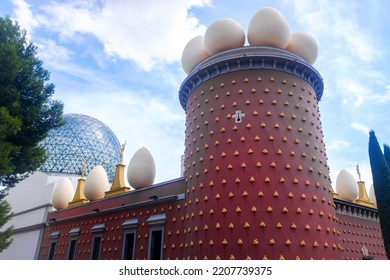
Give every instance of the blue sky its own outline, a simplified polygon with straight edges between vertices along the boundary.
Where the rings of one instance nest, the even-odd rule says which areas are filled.
[[[144,146],[150,150],[156,162],[157,174],[156,183],[180,177],[180,157],[184,150],[184,130],[185,114],[178,101],[178,89],[186,76],[181,67],[181,54],[186,43],[196,35],[202,35],[210,24],[221,18],[232,18],[239,22],[245,31],[252,16],[260,8],[270,6],[280,10],[285,16],[293,32],[304,31],[316,38],[319,46],[319,56],[314,66],[323,76],[325,89],[320,106],[323,128],[333,183],[340,169],[346,168],[357,178],[355,167],[359,163],[363,179],[369,187],[372,182],[367,151],[369,130],[374,129],[380,143],[390,143],[390,82],[389,49],[390,20],[388,14],[390,3],[386,0],[318,0],[275,1],[169,0],[76,1],[2,0],[0,4],[0,16],[8,16],[16,21],[28,32],[28,36],[39,48],[39,57],[44,63],[44,67],[51,72],[51,80],[56,86],[55,98],[64,101],[66,113],[82,113],[96,118],[109,125],[122,143],[126,140],[125,162],[129,161],[135,151]]]

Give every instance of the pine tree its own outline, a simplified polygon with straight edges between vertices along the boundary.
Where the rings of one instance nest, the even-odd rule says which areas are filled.
[[[9,220],[11,216],[11,208],[9,204],[4,200],[0,200],[0,253],[10,245],[12,241],[11,237],[12,235],[12,230],[13,230],[12,226],[4,230],[2,228]]]
[[[36,170],[46,160],[45,149],[38,144],[47,136],[49,130],[61,126],[64,122],[62,118],[63,104],[51,98],[54,93],[54,85],[48,82],[50,77],[49,72],[42,67],[42,63],[37,56],[37,49],[32,42],[27,41],[25,31],[20,29],[19,25],[8,18],[0,18],[0,252],[11,244],[12,226],[6,229],[2,228],[10,218],[10,205],[3,199],[7,189],[14,186],[20,180],[26,177],[28,173]]]
[[[20,29],[19,25],[8,18],[0,18],[0,187],[12,187],[29,172],[34,171],[43,163],[46,158],[44,148],[38,145],[47,135],[49,130],[62,125],[63,104],[51,98],[54,93],[54,85],[48,82],[50,77],[49,72],[42,67],[42,63],[37,56],[37,47],[26,39],[25,31]],[[0,190],[0,198],[3,196]]]
[[[390,258],[390,169],[383,154],[377,139],[375,135],[374,131],[370,131],[369,144],[369,155],[373,182],[377,204],[378,211],[384,244],[388,260]],[[388,147],[385,146],[385,154],[389,155]]]

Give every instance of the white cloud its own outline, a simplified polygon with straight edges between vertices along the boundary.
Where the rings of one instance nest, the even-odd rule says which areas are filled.
[[[355,108],[356,107],[360,107],[359,106],[363,105],[364,101],[364,99],[363,95],[358,95],[354,103]]]
[[[340,84],[339,85],[345,94],[345,95],[352,96],[356,99],[355,100],[353,104],[356,107],[363,105],[366,96],[372,95],[371,94],[371,90],[367,88],[361,84],[358,84],[352,81],[342,81],[338,83]]]
[[[362,124],[357,122],[352,122],[350,126],[355,129],[362,132],[368,136],[370,130],[371,129],[366,126]]]
[[[29,39],[33,28],[35,28],[39,24],[36,18],[34,17],[32,12],[30,8],[31,6],[24,1],[22,0],[14,0],[12,1],[15,7],[14,11],[16,18],[15,18],[20,26],[24,29],[25,29],[27,33],[27,36]]]
[[[327,150],[339,150],[341,149],[350,147],[350,143],[342,140],[336,140],[326,146]]]
[[[335,19],[335,21],[332,30],[337,37],[345,42],[344,47],[350,51],[352,55],[363,61],[367,62],[372,61],[380,56],[380,53],[373,43],[375,41],[369,35],[364,33],[363,27],[358,25],[356,21],[349,19],[339,14]]]
[[[18,4],[18,19],[26,15],[30,20],[24,24],[31,29],[39,24],[44,27],[59,34],[61,40],[74,40],[80,34],[94,36],[101,42],[107,55],[111,57],[134,61],[140,67],[145,70],[150,70],[160,63],[180,61],[182,51],[186,43],[193,37],[205,32],[206,27],[199,23],[198,19],[189,12],[192,7],[199,7],[212,4],[210,0],[162,1],[157,0],[145,1],[129,1],[125,2],[119,1],[72,1],[52,2],[41,7],[32,14],[27,4],[21,0],[15,0]]]
[[[379,93],[373,94],[369,96],[369,99],[376,103],[381,103],[390,102],[390,84],[385,86],[385,92],[383,93]]]
[[[307,0],[284,2],[287,10],[292,10],[295,16],[289,16],[297,20],[293,27],[293,31],[307,31],[317,39],[319,46],[319,58],[314,66],[324,75],[324,79],[329,88],[329,96],[335,100],[340,97],[339,102],[345,105],[349,100],[355,107],[359,107],[366,103],[372,93],[368,88],[372,88],[378,83],[380,83],[378,69],[374,63],[379,62],[382,54],[386,51],[378,42],[378,34],[367,29],[367,26],[356,11],[359,8],[357,2],[349,1],[344,1],[330,2],[326,0],[313,1]]]
[[[40,41],[35,43],[35,44],[38,48],[38,55],[41,60],[50,65],[55,65],[58,63],[63,64],[69,60],[73,53],[73,52],[66,48],[58,44],[54,40],[50,39],[41,39]]]
[[[380,57],[381,52],[375,44],[376,40],[371,34],[365,31],[363,26],[359,24],[360,19],[356,17],[355,11],[357,2],[345,1],[330,2],[326,0],[310,1],[312,0],[302,0],[298,1],[284,1],[288,8],[292,7],[300,26],[305,28],[305,31],[309,32],[316,38],[334,49],[338,49],[342,54],[346,52],[355,56],[358,60],[367,61],[371,61]],[[337,55],[337,52],[332,52],[332,55]],[[320,44],[320,51],[322,50]]]

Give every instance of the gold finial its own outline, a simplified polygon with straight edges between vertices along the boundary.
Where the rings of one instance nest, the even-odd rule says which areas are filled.
[[[81,174],[81,178],[84,178],[84,176],[86,168],[86,161],[84,160],[82,167]]]
[[[360,182],[361,180],[361,175],[359,167],[359,164],[356,165],[356,169],[358,176]]]
[[[370,207],[375,207],[374,203],[372,202],[371,202],[366,190],[365,184],[362,180],[358,181],[359,194],[358,198],[355,202],[358,204],[359,204]]]
[[[78,182],[76,190],[73,198],[71,202],[69,202],[68,207],[73,206],[85,203],[89,201],[85,196],[84,193],[84,182],[85,184],[84,174],[86,166],[86,162],[84,161],[82,168],[82,175],[81,173],[82,178],[78,179]]]
[[[126,139],[124,143],[124,144],[121,145],[120,152],[120,164],[123,164],[124,160],[124,152],[126,144]]]

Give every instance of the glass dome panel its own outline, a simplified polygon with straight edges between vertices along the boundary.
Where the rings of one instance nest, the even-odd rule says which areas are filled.
[[[80,174],[84,161],[86,161],[85,177],[97,165],[102,165],[106,171],[110,181],[113,180],[115,173],[115,166],[119,163],[120,157],[120,144],[117,138],[110,128],[100,121],[89,116],[78,114],[65,114],[63,117],[66,123],[61,127],[50,131],[46,139],[41,142],[41,145],[45,147],[48,158],[46,162],[39,168],[40,171],[52,173],[61,173]]]

